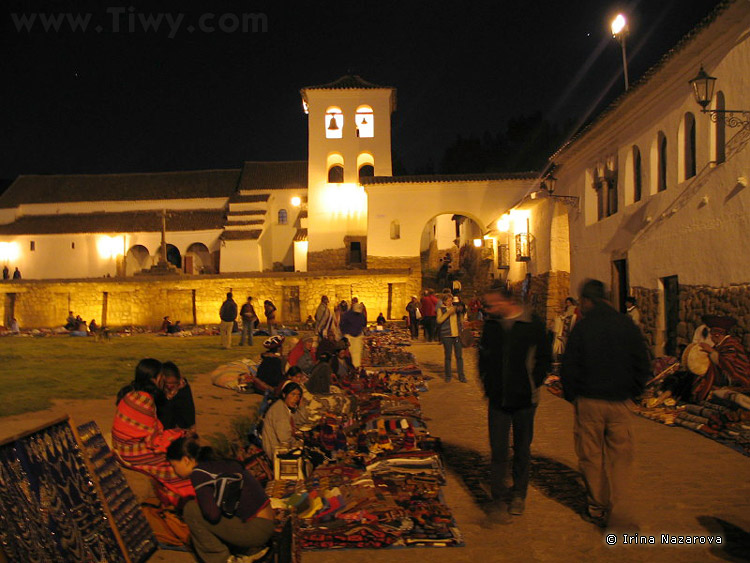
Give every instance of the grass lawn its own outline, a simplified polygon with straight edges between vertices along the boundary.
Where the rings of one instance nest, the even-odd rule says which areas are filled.
[[[107,341],[96,342],[94,338],[75,338],[66,336],[46,337],[7,337],[0,339],[0,417],[49,408],[53,399],[114,398],[117,391],[133,379],[135,366],[141,358],[151,357],[164,361],[174,361],[188,380],[192,380],[196,375],[209,372],[220,364],[246,357],[256,357],[261,353],[263,337],[256,337],[254,347],[237,347],[238,335],[234,336],[234,347],[228,351],[220,347],[218,336],[202,336],[175,338],[146,334],[139,334],[128,337],[114,337]]]

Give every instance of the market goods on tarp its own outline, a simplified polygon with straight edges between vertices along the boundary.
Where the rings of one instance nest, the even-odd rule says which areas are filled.
[[[462,546],[463,542],[450,510],[442,500],[441,488],[445,483],[445,473],[440,456],[440,440],[430,435],[421,412],[419,394],[428,390],[426,380],[411,354],[402,348],[410,342],[407,333],[385,332],[366,338],[368,365],[378,365],[353,371],[337,382],[350,401],[346,410],[332,404],[330,411],[319,416],[318,424],[305,433],[305,449],[321,453],[323,460],[306,479],[295,483],[274,481],[267,483],[266,491],[275,507],[296,513],[299,519],[298,542],[305,549],[366,548],[401,546]]]

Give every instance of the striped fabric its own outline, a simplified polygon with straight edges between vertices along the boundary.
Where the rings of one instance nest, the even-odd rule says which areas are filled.
[[[180,497],[196,496],[189,479],[183,479],[177,476],[166,458],[165,452],[170,443],[184,434],[181,429],[165,430],[157,417],[154,399],[150,394],[142,391],[131,391],[118,404],[112,430],[113,449],[125,466],[149,475],[161,485],[161,490],[156,489],[163,501],[176,505]]]

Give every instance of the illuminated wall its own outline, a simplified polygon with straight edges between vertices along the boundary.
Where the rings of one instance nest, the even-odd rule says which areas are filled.
[[[367,194],[358,184],[358,167],[367,164],[373,164],[375,176],[388,176],[392,175],[391,162],[391,118],[393,90],[389,88],[374,89],[307,90],[308,132],[308,181],[309,251],[314,252],[344,247],[344,236],[367,236],[368,207]],[[373,122],[371,137],[357,136],[356,112],[365,105],[373,109],[369,117]],[[327,112],[332,106],[342,111],[340,138],[330,138],[325,135],[330,122],[330,116],[326,119]],[[343,184],[328,184],[328,168],[335,163],[344,167]]]

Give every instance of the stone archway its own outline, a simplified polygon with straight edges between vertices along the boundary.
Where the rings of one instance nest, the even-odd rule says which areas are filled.
[[[142,245],[135,245],[128,250],[125,261],[125,276],[132,276],[139,273],[144,269],[150,268],[152,264],[151,256],[147,248]]]
[[[478,277],[487,276],[481,269],[482,242],[477,249],[474,241],[483,241],[483,231],[479,222],[470,216],[458,213],[444,213],[433,217],[426,223],[422,231],[420,242],[420,258],[422,269],[423,284],[428,287],[432,287],[438,291],[451,286],[452,279],[459,279],[463,286],[467,281],[473,287],[482,281]]]
[[[211,254],[206,245],[202,243],[193,243],[188,248],[184,256],[185,268],[185,273],[190,274],[211,274],[215,273]]]

